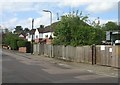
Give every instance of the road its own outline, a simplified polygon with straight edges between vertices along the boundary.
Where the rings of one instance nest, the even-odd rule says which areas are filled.
[[[50,62],[47,62],[47,60],[41,58],[41,60],[36,60],[26,57],[26,55],[19,53],[13,52],[9,52],[5,50],[3,50],[2,55],[2,82],[5,83],[117,83],[118,81],[118,79],[114,77],[110,77],[103,75],[99,75],[79,68],[72,68],[71,66],[62,64],[58,64]],[[29,57],[31,57],[30,54]]]

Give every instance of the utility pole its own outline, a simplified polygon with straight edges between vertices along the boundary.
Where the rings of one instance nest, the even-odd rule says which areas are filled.
[[[57,13],[57,20],[59,20],[59,13]]]
[[[33,54],[33,33],[32,31],[32,35],[31,46],[31,54]],[[32,19],[32,30],[33,32],[34,23],[34,19]]]

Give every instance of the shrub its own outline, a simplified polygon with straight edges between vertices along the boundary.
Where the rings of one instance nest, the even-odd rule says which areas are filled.
[[[17,41],[18,48],[19,47],[26,47],[27,41],[24,40],[21,40]]]
[[[13,50],[17,50],[18,48],[17,44],[17,40],[15,39],[11,39],[10,46],[12,49]]]

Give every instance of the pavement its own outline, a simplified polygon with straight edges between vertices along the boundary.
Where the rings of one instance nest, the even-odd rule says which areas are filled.
[[[17,51],[6,50],[6,51],[11,52],[17,55],[24,57],[28,59],[31,59],[37,61],[41,61],[42,60],[50,63],[55,64],[63,68],[70,68],[75,69],[79,68],[83,70],[88,71],[88,72],[97,74],[106,76],[111,77],[113,77],[118,78],[119,74],[118,76],[119,69],[117,68],[104,66],[96,65],[92,65],[83,63],[69,62],[66,61],[53,58],[46,57],[43,55],[34,55],[32,54],[31,56],[31,53],[21,53]]]

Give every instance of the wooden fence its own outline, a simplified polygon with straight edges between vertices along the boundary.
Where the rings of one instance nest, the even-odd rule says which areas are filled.
[[[118,46],[105,45],[89,46],[77,46],[79,47],[66,46],[66,47],[62,45],[55,45],[39,44],[35,44],[34,47],[34,54],[44,55],[50,57],[52,57],[65,60],[68,61],[78,62],[85,63],[93,64],[102,65],[115,67],[119,67],[118,63],[120,56],[120,48],[119,44]]]
[[[101,46],[96,46],[96,64],[101,65],[109,66],[116,67],[120,67],[118,62],[120,57],[120,54],[117,54],[120,52],[120,46],[112,46],[108,45],[108,47],[106,44],[105,49],[101,49]],[[118,51],[119,49],[119,52]]]

